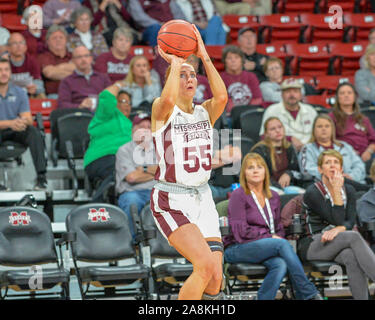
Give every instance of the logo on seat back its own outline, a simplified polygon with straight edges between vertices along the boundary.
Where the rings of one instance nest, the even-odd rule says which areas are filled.
[[[103,222],[107,222],[110,218],[109,214],[106,210],[105,208],[99,208],[99,210],[98,210],[94,208],[89,208],[90,212],[88,214],[88,219],[92,222],[97,222],[99,221]]]
[[[23,211],[19,213],[15,212],[11,212],[9,218],[9,223],[14,226],[24,225],[28,225],[31,223],[31,219],[29,215],[28,215],[26,211]]]

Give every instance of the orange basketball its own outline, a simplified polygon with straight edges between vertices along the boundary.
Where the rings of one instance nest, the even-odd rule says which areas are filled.
[[[197,45],[197,41],[192,24],[183,20],[171,20],[164,24],[161,28],[158,33],[157,40],[159,47],[165,52],[169,54],[173,54],[180,57],[186,58],[192,54],[196,53]]]

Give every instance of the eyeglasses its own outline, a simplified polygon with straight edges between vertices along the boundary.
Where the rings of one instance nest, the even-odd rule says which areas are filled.
[[[21,41],[19,42],[13,42],[9,43],[9,46],[24,45],[27,43],[25,41]]]
[[[118,100],[119,103],[124,103],[122,104],[130,105],[130,102],[129,101],[125,99]]]

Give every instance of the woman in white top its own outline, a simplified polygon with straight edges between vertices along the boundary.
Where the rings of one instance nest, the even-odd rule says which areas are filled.
[[[158,181],[151,193],[151,207],[156,224],[161,232],[178,252],[193,264],[193,272],[183,285],[179,293],[178,299],[207,299],[212,300],[221,299],[222,295],[220,291],[222,279],[222,257],[223,249],[217,213],[210,189],[207,183],[210,177],[212,150],[212,129],[215,122],[223,112],[228,99],[225,86],[206,51],[201,37],[197,28],[193,24],[198,43],[196,54],[202,61],[214,96],[200,105],[194,105],[193,100],[197,86],[196,73],[192,65],[185,63],[185,59],[165,53],[159,47],[159,53],[170,65],[166,77],[166,82],[161,94],[154,102],[152,108],[152,131],[159,163],[154,179]]]

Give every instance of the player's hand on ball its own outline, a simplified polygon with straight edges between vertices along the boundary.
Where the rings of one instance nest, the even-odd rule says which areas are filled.
[[[159,53],[162,57],[168,64],[172,64],[173,61],[181,64],[185,62],[187,60],[181,57],[176,56],[172,54],[165,53],[160,47],[158,44],[158,51]]]
[[[196,26],[196,25],[193,24],[193,29],[195,33],[197,40],[197,50],[196,54],[199,58],[203,59],[207,57],[208,57],[208,55],[202,38],[199,31]]]

